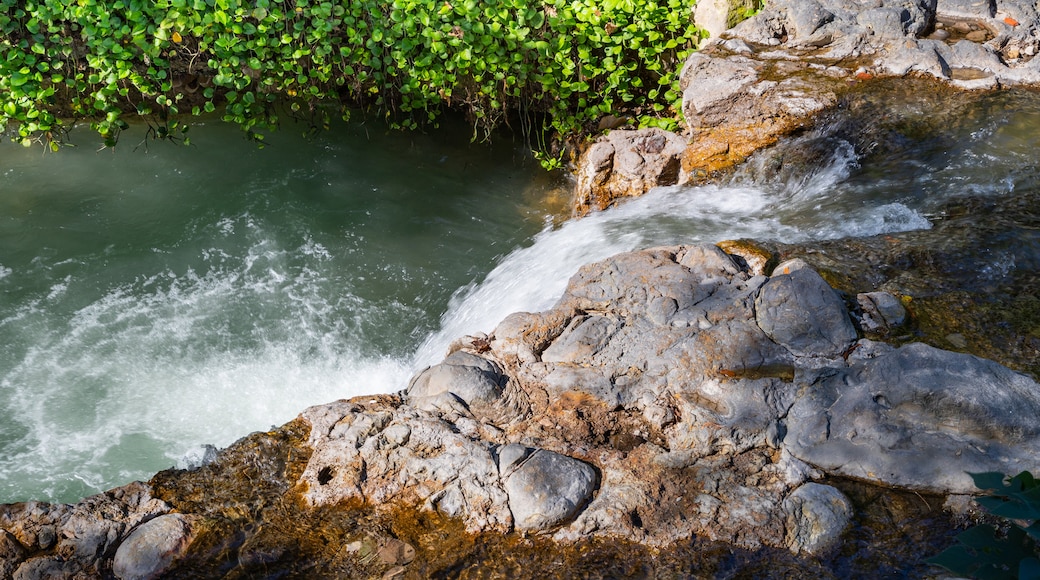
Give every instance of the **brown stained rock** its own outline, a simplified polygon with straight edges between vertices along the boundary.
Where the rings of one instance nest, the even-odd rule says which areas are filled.
[[[25,559],[27,552],[26,548],[10,533],[4,530],[0,529],[0,577],[10,578]]]
[[[641,195],[653,187],[673,185],[680,182],[680,157],[687,142],[682,136],[656,128],[612,131],[587,149],[580,160],[573,211],[577,216],[608,208],[621,198]]]
[[[498,358],[508,365],[537,362],[542,352],[561,334],[574,314],[558,309],[544,313],[513,313],[498,324],[502,332],[494,335],[491,346]]]
[[[855,86],[887,77],[905,79],[923,75],[964,91],[1040,84],[1040,38],[1033,32],[1040,27],[1040,8],[1023,2],[975,3],[965,0],[850,3],[842,0],[778,0],[767,2],[762,12],[717,37],[689,57],[681,70],[682,110],[687,129],[667,138],[669,145],[656,154],[644,146],[644,135],[654,131],[654,140],[661,141],[659,130],[616,131],[595,140],[579,159],[572,208],[577,216],[604,209],[624,199],[639,196],[657,186],[699,184],[737,166],[755,152],[777,143],[782,137],[813,127],[821,113],[835,110],[843,95]],[[732,2],[706,2],[704,8],[722,14]],[[927,38],[944,18],[951,24],[938,35]]]
[[[753,240],[730,240],[719,242],[716,245],[725,252],[742,260],[752,275],[769,275],[777,263],[777,256],[775,251]]]
[[[845,74],[836,74],[830,68],[814,68],[802,62],[758,60],[730,52],[724,45],[718,44],[690,57],[682,72],[679,86],[684,90],[683,111],[691,134],[690,143],[682,157],[682,171],[688,182],[699,182],[741,163],[753,153],[777,142],[780,138],[811,125],[815,116],[837,104],[839,95],[846,87]]]
[[[804,125],[804,121],[772,119],[763,123],[734,125],[698,131],[691,144],[683,153],[681,162],[683,171],[691,177],[691,182],[702,182],[741,163],[756,151],[774,144],[782,137],[789,134],[799,127]]]
[[[415,559],[416,551],[412,545],[395,538],[388,538],[378,550],[376,553],[377,558],[384,563],[396,566],[409,564]]]

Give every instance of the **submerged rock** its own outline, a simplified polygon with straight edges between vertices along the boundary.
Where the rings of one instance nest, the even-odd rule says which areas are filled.
[[[902,326],[907,321],[907,311],[898,298],[887,292],[870,292],[858,294],[857,299],[860,310],[859,323],[864,332],[885,336]]]
[[[783,507],[788,519],[787,527],[788,533],[786,540],[788,548],[793,552],[818,553],[830,548],[838,542],[843,531],[849,526],[853,513],[852,503],[842,492],[830,486],[811,482],[803,485],[790,494],[784,501]]]

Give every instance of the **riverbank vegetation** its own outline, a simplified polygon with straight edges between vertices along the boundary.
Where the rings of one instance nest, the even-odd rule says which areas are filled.
[[[957,543],[928,561],[933,564],[943,567],[957,575],[982,580],[1040,579],[1040,482],[1027,470],[1013,477],[998,472],[970,473],[976,486],[986,494],[974,500],[990,514],[1002,520],[999,528],[987,523],[972,527],[957,536]]]
[[[465,111],[479,138],[502,122],[518,121],[525,135],[535,137],[535,148],[545,153],[550,147],[538,135],[558,139],[594,129],[604,117],[628,117],[642,124],[673,125],[679,115],[677,78],[680,65],[702,36],[691,20],[692,0],[161,0],[0,0],[0,130],[11,126],[22,144],[42,143],[57,151],[72,120],[88,118],[107,146],[113,146],[134,116],[148,121],[150,136],[188,141],[183,116],[218,113],[259,142],[286,117],[305,118],[315,126],[327,125],[330,114],[356,106],[386,117],[395,126],[410,128],[434,122],[445,107]]]

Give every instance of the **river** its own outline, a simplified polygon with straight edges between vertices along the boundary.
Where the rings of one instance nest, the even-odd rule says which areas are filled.
[[[907,132],[906,143],[869,152],[835,135],[803,135],[825,145],[826,153],[793,170],[775,171],[775,153],[761,155],[721,185],[661,188],[631,203],[579,220],[563,220],[546,200],[561,191],[558,179],[543,174],[520,143],[501,135],[490,144],[470,143],[466,124],[456,121],[428,134],[391,132],[374,121],[335,125],[331,131],[308,137],[291,124],[272,136],[263,150],[243,139],[235,128],[211,121],[191,126],[192,147],[154,142],[139,146],[141,128],[131,130],[115,150],[98,151],[89,128],[76,128],[70,137],[79,146],[52,154],[6,142],[0,144],[0,503],[28,500],[72,501],[170,467],[198,462],[207,445],[225,446],[243,435],[291,420],[306,406],[362,394],[401,390],[415,371],[438,360],[452,338],[490,329],[509,312],[549,307],[581,264],[637,247],[746,237],[793,242],[929,228],[943,204],[964,196],[996,198],[1039,187],[1035,134],[1040,125],[1040,97],[1017,91],[981,98],[939,134]]]

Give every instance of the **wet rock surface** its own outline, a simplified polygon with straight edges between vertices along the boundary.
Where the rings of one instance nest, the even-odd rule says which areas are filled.
[[[245,577],[428,576],[509,566],[487,558],[509,554],[535,570],[542,550],[596,566],[582,554],[592,546],[611,574],[665,575],[692,538],[774,558],[803,574],[819,564],[795,554],[842,560],[842,533],[864,533],[854,522],[865,509],[839,476],[917,491],[934,518],[928,494],[971,492],[964,470],[1035,470],[1040,433],[1028,423],[1040,408],[1040,385],[994,362],[917,343],[896,347],[859,338],[845,301],[806,260],[787,261],[764,275],[715,245],[661,247],[620,255],[580,269],[555,307],[542,313],[518,313],[506,318],[491,336],[463,339],[442,363],[420,373],[403,394],[363,397],[309,408],[295,421],[277,430],[247,437],[198,470],[162,472],[148,484],[134,484],[71,506],[19,504],[1,510],[3,565],[18,578],[80,573],[119,577]],[[869,299],[894,317],[894,297],[876,289]],[[910,545],[937,541],[946,526]],[[425,404],[446,394],[457,404]]]
[[[623,198],[637,196],[658,185],[698,183],[730,169],[782,137],[814,128],[822,115],[841,107],[849,94],[883,79],[923,77],[962,91],[1038,85],[1040,77],[1040,13],[1035,3],[1007,0],[976,2],[965,0],[879,0],[875,2],[846,2],[838,0],[780,0],[768,2],[759,14],[718,35],[686,60],[679,77],[686,130],[668,141],[673,144],[648,154],[638,146],[658,130],[617,130],[596,140],[579,159],[573,207],[577,215],[606,207]],[[648,172],[646,179],[632,178],[630,168],[644,163],[656,167],[677,167],[663,179],[653,178],[661,172]],[[638,158],[639,164],[616,164],[613,159]],[[715,15],[727,13],[725,7],[705,5]]]
[[[797,256],[805,260],[848,297],[867,291],[882,291],[898,298],[906,313],[904,325],[889,330],[886,339],[896,344],[919,340],[934,347],[981,356],[1036,377],[1040,375],[1040,303],[1034,290],[1040,281],[1040,266],[1035,257],[1040,249],[1040,238],[1036,233],[1040,227],[1040,195],[1025,190],[1010,197],[998,199],[961,199],[937,208],[932,229],[888,234],[883,236],[815,242],[811,244],[769,245],[781,258]]]
[[[785,499],[783,507],[788,519],[787,527],[790,535],[785,541],[793,552],[817,553],[826,550],[839,541],[842,533],[849,525],[854,509],[851,500],[834,487],[817,483],[809,482],[796,489]]]

